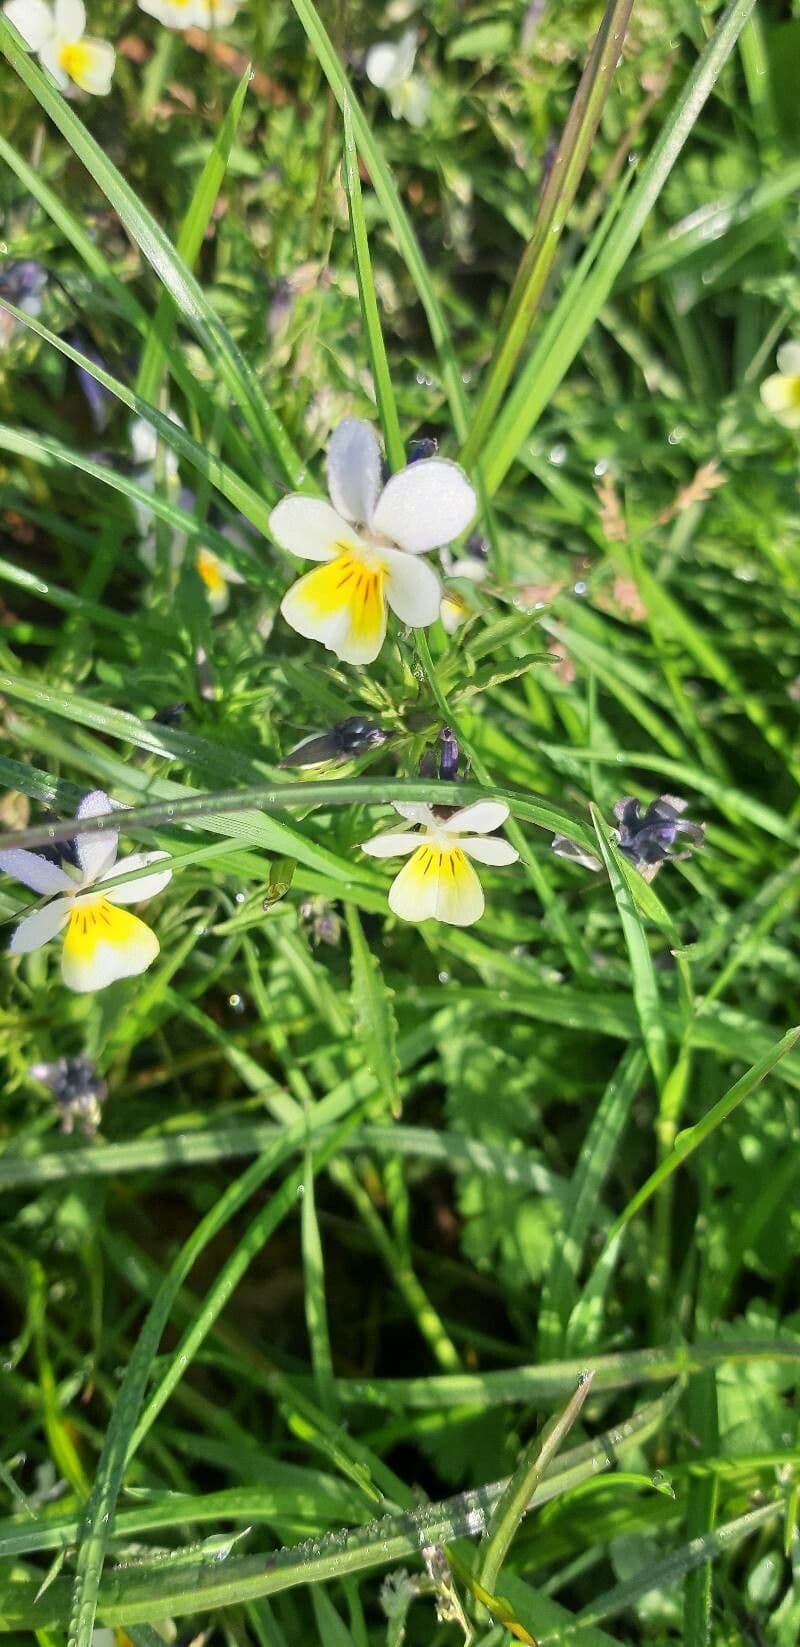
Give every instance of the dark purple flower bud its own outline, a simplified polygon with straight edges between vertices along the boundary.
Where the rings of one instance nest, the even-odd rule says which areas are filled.
[[[438,451],[438,440],[434,437],[414,439],[408,443],[408,464],[429,459],[437,455]]]
[[[303,740],[277,764],[281,767],[309,767],[325,762],[341,762],[383,745],[392,736],[389,731],[364,716],[356,715],[338,723],[325,732],[311,735]]]
[[[473,530],[469,535],[464,546],[464,553],[474,559],[484,562],[488,561],[489,549],[487,541],[478,530]]]
[[[62,1057],[50,1063],[38,1062],[30,1066],[29,1073],[32,1078],[41,1082],[50,1089],[61,1117],[61,1131],[66,1134],[72,1133],[77,1122],[85,1136],[95,1136],[100,1124],[102,1108],[107,1096],[107,1084],[98,1073],[94,1061],[85,1054],[73,1057]]]
[[[457,741],[450,727],[443,727],[440,732],[439,778],[444,781],[455,781],[458,775],[459,749]]]

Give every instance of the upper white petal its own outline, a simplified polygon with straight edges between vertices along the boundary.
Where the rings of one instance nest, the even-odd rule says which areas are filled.
[[[131,905],[148,899],[163,891],[172,878],[172,869],[127,882],[122,882],[117,886],[110,883],[124,872],[131,874],[170,856],[162,850],[132,854],[100,876],[98,884],[104,886],[104,895],[108,901],[117,905]]]
[[[72,898],[57,898],[40,909],[34,911],[22,918],[14,932],[7,951],[12,954],[27,954],[40,948],[58,934],[67,922],[74,904]]]
[[[404,856],[414,851],[421,843],[421,836],[416,831],[390,831],[362,843],[362,851],[376,858],[385,858],[399,856]]]
[[[18,848],[10,848],[0,852],[0,869],[28,888],[40,894],[49,895],[75,888],[75,880],[62,868],[37,853]]]
[[[438,617],[442,591],[441,581],[435,569],[425,562],[402,551],[382,551],[382,555],[387,564],[386,597],[388,604],[401,622],[416,627],[425,627],[434,623]]]
[[[462,850],[475,861],[489,865],[504,866],[518,861],[519,855],[515,848],[503,837],[493,836],[461,836],[459,842]]]
[[[352,525],[327,502],[299,494],[290,494],[272,510],[269,523],[271,533],[282,548],[301,558],[318,561],[328,560],[349,545],[358,545],[360,540]]]
[[[408,553],[423,553],[451,542],[463,532],[476,513],[477,501],[475,492],[461,466],[443,459],[429,458],[409,465],[389,480],[378,501],[372,523],[374,530]]]
[[[54,32],[55,24],[52,10],[45,0],[8,0],[3,9],[4,15],[18,31],[26,45],[33,51],[39,52]]]
[[[432,98],[432,87],[419,76],[410,76],[393,93],[391,99],[393,115],[397,118],[404,118],[413,128],[419,129],[426,124]]]
[[[118,830],[113,829],[92,834],[76,836],[76,852],[85,882],[93,881],[104,872],[110,870],[116,859],[118,844]],[[85,796],[78,807],[76,818],[81,819],[106,815],[115,811],[113,803],[105,792],[96,789]]]
[[[380,446],[372,425],[361,419],[344,419],[332,434],[328,447],[327,466],[329,493],[334,508],[348,521],[368,524],[371,520],[381,487],[382,461]]]
[[[54,12],[55,20],[55,30],[62,40],[69,43],[75,43],[82,38],[86,30],[86,12],[83,0],[55,0]]]
[[[800,341],[790,340],[781,346],[777,353],[777,361],[778,371],[782,374],[790,376],[800,376]]]
[[[501,827],[509,817],[509,807],[503,803],[487,801],[479,801],[459,810],[439,825],[446,833],[467,834],[473,833],[487,834]]]
[[[372,84],[383,90],[390,90],[397,86],[412,73],[416,55],[416,30],[407,30],[398,42],[381,42],[370,48],[365,58],[365,71]]]
[[[394,811],[409,821],[424,825],[429,828],[436,828],[436,820],[431,805],[427,803],[416,802],[412,803],[393,802]]]

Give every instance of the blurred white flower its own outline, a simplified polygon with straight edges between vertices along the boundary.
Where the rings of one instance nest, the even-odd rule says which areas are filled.
[[[367,77],[373,85],[385,92],[394,118],[403,118],[413,127],[420,128],[426,123],[433,90],[423,79],[413,74],[417,48],[416,31],[412,28],[405,32],[398,42],[381,42],[370,48],[366,55],[365,66]]]
[[[446,632],[452,636],[466,620],[472,610],[458,590],[445,585],[440,608],[440,619]],[[443,557],[445,571],[448,578],[461,578],[478,586],[486,580],[489,570],[487,562],[477,556],[467,555],[454,560],[449,555]]]
[[[777,352],[777,373],[764,380],[760,390],[762,402],[778,421],[786,427],[793,429],[800,428],[800,342],[791,341],[784,344]]]
[[[196,0],[138,0],[140,9],[167,27],[179,30],[186,30],[197,21],[196,15],[197,5]]]
[[[519,855],[509,842],[490,833],[504,825],[510,813],[506,804],[486,801],[452,811],[416,803],[397,803],[394,810],[420,829],[388,832],[362,844],[362,851],[375,858],[412,855],[391,886],[388,899],[390,909],[400,918],[417,923],[432,919],[456,926],[468,926],[479,920],[485,908],[483,889],[470,859],[488,865],[507,866],[517,861]]]
[[[280,547],[299,557],[326,563],[294,584],[280,604],[284,618],[300,635],[319,641],[343,661],[365,665],[378,657],[386,632],[389,606],[403,624],[424,628],[437,620],[442,588],[438,573],[419,557],[459,537],[474,515],[478,500],[464,472],[457,464],[436,457],[412,463],[382,485],[381,450],[373,428],[361,419],[347,419],[333,432],[328,451],[329,502],[296,493],[287,497],[272,511],[269,527]]]
[[[160,943],[151,928],[123,907],[149,899],[162,891],[171,879],[171,869],[130,881],[115,883],[122,870],[134,873],[169,856],[160,851],[133,854],[117,866],[118,829],[112,828],[74,838],[75,864],[65,855],[58,864],[38,853],[14,847],[0,851],[0,869],[38,894],[50,896],[50,902],[23,917],[14,931],[8,953],[25,955],[42,947],[66,928],[61,961],[62,980],[72,990],[83,993],[100,990],[118,979],[143,973],[159,955]],[[85,796],[78,809],[77,819],[108,815],[117,808],[103,791],[94,791]]]
[[[13,24],[30,50],[35,52],[63,91],[73,84],[86,93],[103,96],[110,91],[115,65],[115,49],[109,42],[86,35],[86,14],[83,0],[55,0],[52,6],[45,0],[6,0],[3,10],[7,20]]]
[[[193,22],[198,26],[208,29],[219,27],[224,27],[233,22],[243,0],[195,0]]]

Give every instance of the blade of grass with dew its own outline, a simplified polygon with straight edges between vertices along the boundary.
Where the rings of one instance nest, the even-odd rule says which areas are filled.
[[[554,1458],[567,1434],[577,1420],[591,1389],[592,1375],[589,1371],[579,1382],[578,1387],[561,1413],[549,1421],[540,1435],[535,1436],[527,1446],[503,1493],[494,1508],[489,1522],[478,1573],[479,1583],[491,1594],[495,1593],[500,1572],[518,1527],[549,1465]]]
[[[485,380],[461,455],[464,464],[478,463],[486,440],[540,306],[560,244],[561,236],[583,175],[616,72],[634,0],[609,0],[579,83],[543,192],[537,213],[533,234],[521,259],[499,327],[499,334],[485,376]]]
[[[755,0],[731,0],[698,59],[674,107],[664,123],[645,166],[579,290],[570,292],[569,306],[559,311],[560,328],[545,350],[535,346],[488,435],[482,459],[483,478],[490,497],[497,490],[540,415],[570,367],[609,295],[663,188],[755,5]]]
[[[190,271],[194,269],[225,177],[231,149],[236,138],[251,77],[249,66],[242,75],[197,183],[176,241],[176,254]],[[176,325],[178,313],[166,286],[161,293],[140,360],[136,381],[136,391],[143,401],[155,402],[158,398],[164,368],[166,352]]]
[[[362,318],[383,434],[387,460],[391,470],[396,471],[404,466],[406,458],[398,417],[390,370],[381,328],[360,185],[358,156],[353,129],[353,121],[350,102],[345,98],[343,109],[343,177],[348,206],[352,242]]]
[[[663,1087],[668,1071],[668,1042],[663,1019],[657,980],[648,942],[627,881],[620,867],[620,856],[613,846],[610,832],[595,807],[590,808],[595,828],[599,850],[606,869],[617,907],[630,962],[633,996],[651,1069],[658,1089]]]
[[[273,453],[290,483],[299,485],[305,478],[304,466],[285,429],[267,401],[256,377],[197,282],[177,255],[169,239],[45,73],[27,53],[12,25],[0,14],[0,50],[76,154],[117,213],[124,226],[154,270],[222,377],[258,444]]]
[[[164,1571],[129,1568],[105,1575],[100,1598],[100,1616],[106,1624],[138,1623],[239,1604],[246,1600],[363,1571],[418,1554],[422,1544],[440,1544],[477,1532],[507,1484],[503,1480],[397,1516],[390,1516],[271,1553],[196,1565]],[[562,1455],[554,1470],[540,1484],[533,1504],[549,1502],[606,1468],[614,1468],[618,1454],[629,1446],[639,1447],[651,1436],[658,1433],[676,1398],[670,1393],[615,1425],[613,1431]],[[57,1580],[40,1600],[35,1600],[37,1584],[0,1578],[0,1630],[62,1626],[69,1606],[69,1584]]]
[[[386,984],[378,959],[369,949],[358,913],[354,905],[348,901],[345,910],[350,948],[352,976],[351,1001],[355,1020],[366,1060],[374,1075],[390,1112],[396,1117],[400,1115],[402,1106],[399,1085],[399,1066],[397,1056],[397,1025],[391,993]]]
[[[316,1208],[315,1175],[315,1158],[308,1148],[305,1153],[301,1215],[301,1233],[305,1295],[306,1323],[319,1405],[328,1418],[335,1418],[338,1406],[333,1379],[333,1364],[327,1306],[324,1254]],[[316,1168],[322,1163],[322,1157],[317,1157]]]

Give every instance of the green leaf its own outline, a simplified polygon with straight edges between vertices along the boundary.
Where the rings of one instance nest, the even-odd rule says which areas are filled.
[[[365,330],[388,464],[394,472],[405,466],[406,456],[400,428],[389,366],[381,328],[360,185],[358,155],[353,130],[353,120],[350,102],[344,101],[344,129],[343,176],[347,199],[362,318]]]
[[[393,1115],[400,1116],[402,1107],[399,1085],[399,1066],[397,1054],[397,1028],[392,995],[385,982],[379,962],[369,949],[357,910],[351,902],[345,906],[351,954],[352,981],[351,998],[354,1015],[361,1037],[365,1058]]]

